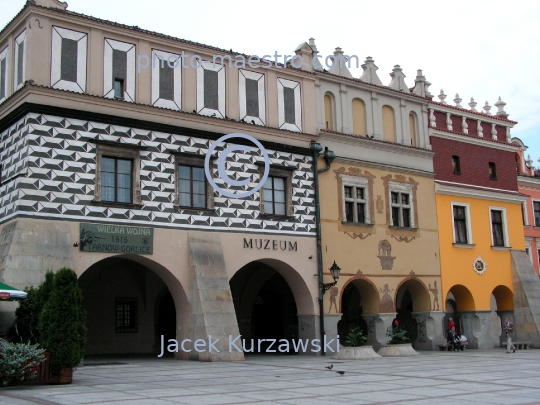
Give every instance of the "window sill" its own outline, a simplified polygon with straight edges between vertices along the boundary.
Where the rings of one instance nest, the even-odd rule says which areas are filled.
[[[363,227],[368,227],[370,228],[374,226],[374,224],[366,223],[350,222],[346,221],[342,221],[341,224],[348,226]]]
[[[211,213],[215,212],[215,209],[214,208],[198,207],[184,206],[174,205],[175,209],[179,211],[181,210],[183,211],[202,212],[207,212]]]
[[[261,219],[278,220],[278,221],[281,220],[281,221],[286,220],[294,220],[295,218],[294,216],[282,215],[278,215],[261,213],[260,212],[259,216]]]
[[[492,250],[503,251],[508,251],[512,249],[511,247],[501,246],[491,246]]]
[[[391,225],[393,226],[389,226],[389,229],[405,231],[415,232],[418,231],[418,228],[406,227],[395,226]]]
[[[144,204],[140,203],[120,203],[116,202],[104,201],[93,200],[90,202],[94,205],[111,207],[120,208],[130,208],[128,209],[137,208],[142,208]]]
[[[473,244],[457,243],[453,243],[453,246],[457,248],[464,248],[471,249],[475,247],[477,245]]]
[[[526,229],[530,229],[532,227],[529,225],[524,225],[525,230]]]

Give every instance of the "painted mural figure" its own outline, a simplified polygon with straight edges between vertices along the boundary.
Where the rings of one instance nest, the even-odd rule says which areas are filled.
[[[433,304],[433,311],[439,311],[438,291],[437,286],[437,281],[434,281],[434,286],[432,289],[431,284],[428,285],[429,289],[430,292],[434,295]]]
[[[388,284],[384,284],[384,288],[379,288],[380,292],[383,296],[381,300],[380,308],[380,312],[383,313],[389,313],[394,312],[394,304],[391,296],[390,294],[395,290],[389,288]]]
[[[386,240],[381,240],[378,245],[379,256],[385,256],[390,257],[391,255],[391,244]]]
[[[336,287],[332,287],[330,290],[330,303],[329,314],[331,311],[333,305],[336,313],[337,313],[337,304],[336,300],[338,293],[338,288]]]

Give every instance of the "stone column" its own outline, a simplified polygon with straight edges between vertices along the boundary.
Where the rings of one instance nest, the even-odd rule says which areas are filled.
[[[366,344],[373,346],[374,350],[378,350],[381,346],[381,345],[386,343],[389,339],[386,335],[387,330],[391,327],[392,321],[396,316],[396,313],[381,313],[379,314],[370,314],[362,315],[362,318],[367,321],[368,327],[368,340]]]
[[[343,314],[339,313],[335,314],[324,314],[324,321],[325,333],[327,341],[328,342],[335,338],[339,343],[338,332],[338,323],[341,319],[342,315]],[[330,345],[334,350],[338,347],[338,343],[331,343]],[[328,356],[332,356],[331,352],[327,351],[326,354]],[[318,329],[318,321],[317,323],[317,331]]]
[[[514,312],[512,309],[511,311],[507,310],[508,311],[496,311],[501,321],[501,333],[499,337],[499,341],[501,345],[502,346],[506,347],[507,338],[504,329],[505,325],[505,317],[509,317],[510,321],[515,325],[514,318]],[[514,336],[512,340],[517,341],[518,336],[515,330],[513,336]]]
[[[312,315],[298,315],[298,335],[295,339],[309,340],[310,341],[313,339],[318,338],[319,324],[319,314],[314,314]],[[309,351],[305,352],[300,351],[299,354],[314,354]],[[326,317],[325,319],[325,327],[328,328]],[[312,348],[310,346],[309,350]]]
[[[413,316],[417,322],[418,336],[414,343],[415,350],[436,350],[438,349],[437,345],[446,343],[446,332],[442,326],[445,313],[441,311],[435,311],[431,312],[413,312]]]
[[[490,310],[480,310],[476,311],[462,311],[458,313],[458,322],[461,321],[461,333],[467,337],[468,341],[468,348],[477,349],[493,349],[493,339],[489,333],[489,316],[492,314]]]

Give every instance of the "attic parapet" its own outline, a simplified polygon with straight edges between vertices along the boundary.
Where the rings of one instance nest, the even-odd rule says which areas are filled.
[[[431,101],[429,104],[429,125],[430,129],[439,130],[456,134],[460,134],[471,137],[482,138],[502,143],[511,143],[511,130],[517,122],[507,119],[508,115],[504,109],[506,103],[499,97],[495,105],[498,111],[494,114],[489,113],[492,107],[487,100],[480,113],[476,108],[477,103],[473,99],[468,103],[469,109],[464,108],[461,104],[462,100],[457,93],[454,99],[454,105],[448,104],[445,100],[447,96],[442,89],[439,95],[439,102]]]

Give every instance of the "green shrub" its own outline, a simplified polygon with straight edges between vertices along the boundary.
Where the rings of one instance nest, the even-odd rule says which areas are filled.
[[[367,337],[363,335],[363,334],[362,330],[358,327],[351,329],[345,339],[345,342],[346,346],[351,347],[358,347],[362,346],[366,343],[367,339]]]
[[[77,276],[73,270],[64,267],[54,275],[52,290],[48,299],[43,308],[39,321],[40,342],[51,354],[51,371],[56,374],[63,368],[71,368],[77,366],[83,358],[86,339],[86,313],[82,305],[82,293],[77,281]]]
[[[392,330],[389,328],[387,331],[386,336],[390,338],[390,340],[387,344],[391,345],[407,343],[408,342],[408,338],[406,336],[407,331],[405,330],[400,329],[398,325]]]
[[[30,287],[25,288],[24,292],[27,292],[27,297],[23,300],[19,302],[19,305],[15,312],[16,317],[15,322],[17,325],[18,332],[24,342],[34,343],[39,342],[39,337],[38,324],[42,309],[49,297],[53,284],[53,280],[54,274],[49,270],[45,275],[45,280],[38,288]],[[12,330],[15,328],[12,325]]]
[[[38,362],[42,362],[45,358],[43,355],[44,349],[40,348],[38,344],[12,343],[6,341],[0,338],[0,382],[3,386],[16,381],[23,381],[35,378],[35,372],[31,372],[31,368],[35,366]]]

